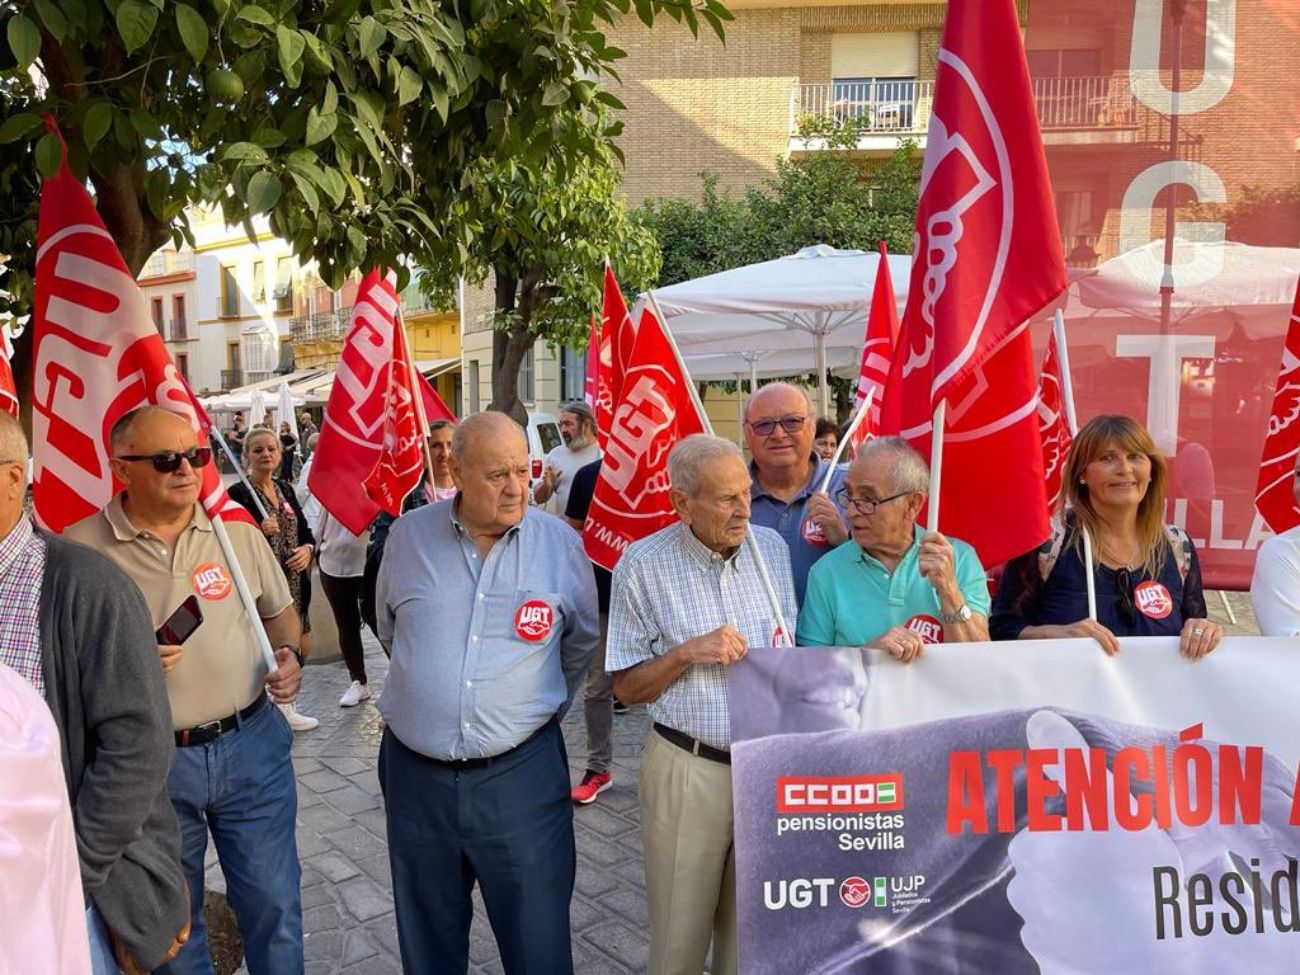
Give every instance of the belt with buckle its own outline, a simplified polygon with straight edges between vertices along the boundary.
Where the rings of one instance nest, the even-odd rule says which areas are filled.
[[[236,730],[241,723],[248,720],[267,704],[268,696],[263,692],[247,707],[236,713],[223,718],[204,723],[189,729],[174,732],[176,745],[180,747],[190,747],[202,745],[212,742],[228,732]]]
[[[727,765],[731,765],[731,757],[729,752],[704,743],[682,732],[656,722],[653,725],[655,731],[664,739],[680,748],[696,756]]]

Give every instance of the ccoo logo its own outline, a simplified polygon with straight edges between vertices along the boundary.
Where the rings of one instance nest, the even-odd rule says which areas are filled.
[[[554,612],[551,606],[543,600],[533,599],[522,603],[517,609],[514,620],[515,631],[520,638],[530,642],[539,642],[549,637],[554,621]]]

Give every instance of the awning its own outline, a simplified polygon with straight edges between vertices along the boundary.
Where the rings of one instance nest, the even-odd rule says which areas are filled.
[[[460,357],[426,360],[416,360],[414,364],[415,368],[428,379],[432,379],[445,373],[460,369],[461,361]]]

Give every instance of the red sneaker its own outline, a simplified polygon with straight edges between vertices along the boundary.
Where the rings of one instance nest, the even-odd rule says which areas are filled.
[[[594,802],[597,796],[612,787],[612,777],[610,773],[599,773],[587,771],[581,783],[573,787],[571,791],[572,799],[575,803],[585,805]]]

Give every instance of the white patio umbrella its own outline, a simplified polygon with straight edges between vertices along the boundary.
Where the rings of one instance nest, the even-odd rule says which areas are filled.
[[[257,425],[263,422],[267,412],[266,402],[264,393],[259,389],[255,389],[250,392],[249,399],[249,410],[250,414],[248,423],[250,427]]]
[[[816,371],[819,375],[819,412],[824,415],[829,410],[829,391],[825,376],[827,367],[853,352],[833,353],[832,349],[861,350],[880,254],[815,245],[789,256],[699,278],[652,292],[684,357],[707,353],[741,354],[745,350],[803,353],[792,358],[800,364],[787,372]],[[911,268],[911,257],[891,255],[888,261],[900,314],[906,302]],[[638,296],[638,309],[648,301],[648,294]]]
[[[278,423],[288,421],[293,437],[297,440],[299,436],[299,429],[295,409],[295,405],[301,405],[305,401],[300,398],[295,399],[292,395],[287,381],[281,380],[277,391],[276,422],[276,428],[278,432]]]

